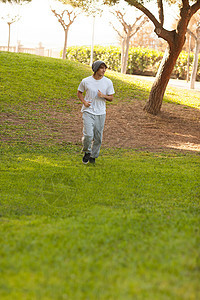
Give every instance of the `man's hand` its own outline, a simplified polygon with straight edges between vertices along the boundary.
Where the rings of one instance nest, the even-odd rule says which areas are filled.
[[[98,97],[100,98],[104,98],[102,99],[106,100],[110,102],[113,101],[113,95],[104,95],[99,89],[98,92]]]
[[[90,107],[91,103],[91,101],[85,101],[85,100],[83,96],[83,92],[79,91],[78,90],[77,95],[80,100],[84,105],[86,107]]]
[[[91,101],[84,101],[83,103],[85,107],[90,107],[91,103]]]
[[[99,89],[98,91],[98,97],[103,98],[105,98],[105,96]]]

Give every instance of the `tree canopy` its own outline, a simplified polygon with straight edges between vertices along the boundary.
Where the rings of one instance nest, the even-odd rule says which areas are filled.
[[[73,6],[74,7],[79,8],[83,11],[88,15],[102,14],[102,5],[104,4],[104,0],[58,0],[61,2],[65,4],[69,4]],[[105,4],[107,4],[106,2]]]
[[[23,2],[30,2],[33,0],[0,0],[0,2],[7,3],[7,2],[10,3],[14,3],[21,4]]]

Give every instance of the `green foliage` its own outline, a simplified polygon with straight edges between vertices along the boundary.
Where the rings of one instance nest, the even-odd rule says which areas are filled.
[[[64,4],[68,4],[74,7],[74,8],[78,8],[82,10],[85,14],[89,16],[94,15],[101,14],[103,11],[102,7],[103,5],[103,0],[83,0],[58,0]]]
[[[129,49],[129,53],[127,71],[128,75],[129,74],[151,75],[155,76],[159,67],[159,65],[163,56],[162,52],[147,48],[139,47],[133,47]],[[121,47],[110,46],[106,47],[100,46],[94,46],[94,60],[100,59],[105,61],[109,69],[120,72],[121,68]],[[89,64],[90,62],[90,57],[91,51],[90,47],[77,47],[69,47],[67,50],[67,59],[82,62],[80,63]],[[178,78],[182,79],[186,79],[187,69],[187,53],[182,51],[176,63],[172,76]],[[200,80],[200,57],[199,62],[197,75],[197,79]],[[190,71],[192,67],[193,56],[191,53],[190,58]]]
[[[7,3],[7,2],[10,3],[15,3],[20,4],[24,2],[30,2],[33,0],[0,0],[0,2]]]
[[[187,73],[187,67],[188,53],[184,51],[183,50],[180,54],[178,59],[177,60],[176,64],[174,68],[174,72],[173,73],[177,78],[186,79]],[[200,54],[199,57],[197,72],[197,79],[199,82],[200,78]],[[190,73],[192,70],[193,60],[194,56],[193,54],[190,54],[190,60],[189,58],[190,66]]]
[[[158,65],[162,57],[163,53],[145,48],[138,48],[140,47],[134,48],[134,47],[129,50],[128,68],[127,72],[131,74],[142,74],[151,69],[151,71],[154,75],[157,71]],[[93,56],[95,61],[96,60],[100,59],[105,61],[109,69],[120,72],[121,68],[121,47],[111,46],[106,47],[100,46],[95,46]],[[69,47],[67,50],[67,59],[77,61],[84,63],[89,64],[90,60],[90,55],[91,51],[90,47],[81,47],[75,46],[77,47]]]
[[[158,67],[163,55],[163,53],[152,49],[137,47],[139,48],[130,48],[129,55],[128,64],[128,68],[127,72],[131,74],[143,74],[147,72],[151,72],[154,76],[157,72]]]

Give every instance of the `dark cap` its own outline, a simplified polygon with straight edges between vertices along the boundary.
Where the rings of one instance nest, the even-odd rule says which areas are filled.
[[[105,63],[106,62],[104,62],[100,60],[97,61],[95,61],[92,65],[92,69],[94,73],[97,72],[101,65],[104,64],[107,69],[107,67]]]

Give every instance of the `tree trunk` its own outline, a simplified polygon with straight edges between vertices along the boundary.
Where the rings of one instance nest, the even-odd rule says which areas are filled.
[[[193,63],[191,79],[190,84],[190,88],[193,89],[194,89],[195,85],[196,78],[198,65],[198,56],[200,49],[200,25],[197,29],[197,35],[195,51],[194,61]]]
[[[68,29],[66,29],[65,32],[65,38],[63,52],[62,59],[65,60],[66,58],[67,44],[68,33]]]
[[[151,89],[148,101],[145,106],[144,110],[154,115],[157,115],[160,111],[162,104],[163,97],[168,83],[177,59],[182,49],[183,43],[174,43],[172,47],[168,47],[165,52],[165,54],[161,62],[159,69],[157,73],[156,78]]]
[[[91,47],[90,63],[91,68],[93,63],[94,49],[94,40],[95,26],[95,16],[93,16],[92,30],[92,34]]]
[[[200,48],[200,41],[198,42],[197,40],[196,45],[196,47],[194,61],[192,71],[191,79],[190,84],[190,88],[193,89],[195,88],[195,84],[197,72],[198,64],[198,56]]]
[[[125,49],[125,40],[123,37],[122,41],[121,52],[121,73],[123,73],[124,67],[123,69],[124,65],[124,61]]]
[[[189,43],[188,47],[188,51],[187,66],[187,77],[186,80],[188,84],[189,81],[189,76],[190,62],[190,58],[191,44],[191,36],[189,33],[189,42],[187,43]]]
[[[8,41],[8,47],[7,51],[9,52],[10,48],[10,42],[11,28],[11,23],[8,23],[9,28]]]
[[[125,43],[124,59],[123,64],[123,72],[121,73],[126,74],[128,62],[128,57],[129,47],[130,39],[131,38],[127,37]]]

